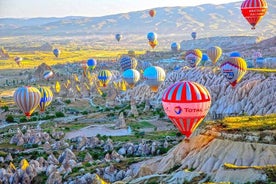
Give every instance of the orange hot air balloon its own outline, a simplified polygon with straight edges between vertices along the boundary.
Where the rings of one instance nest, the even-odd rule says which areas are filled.
[[[230,57],[224,61],[220,67],[223,74],[227,79],[233,87],[240,81],[245,74],[247,69],[247,64],[245,60],[243,58],[239,57]]]
[[[158,41],[156,40],[152,41],[149,41],[149,44],[152,48],[153,49],[158,45]]]
[[[23,112],[26,116],[28,118],[30,117],[33,112],[38,106],[40,102],[41,97],[41,93],[40,92],[37,88],[28,86],[24,86],[26,87],[21,87],[16,90],[14,94],[14,101],[17,105]]]
[[[241,12],[244,17],[249,23],[253,27],[250,29],[255,29],[255,27],[258,23],[263,17],[266,13],[268,7],[267,6],[267,2],[264,0],[245,0],[241,5]]]
[[[152,17],[154,17],[156,15],[156,11],[153,9],[149,11],[149,15]]]
[[[203,86],[195,82],[184,81],[180,81],[175,83],[167,88],[164,93],[162,97],[162,104],[166,114],[173,123],[179,130],[183,134],[188,138],[198,126],[202,121],[207,114],[210,108],[211,102],[211,97],[207,89]]]

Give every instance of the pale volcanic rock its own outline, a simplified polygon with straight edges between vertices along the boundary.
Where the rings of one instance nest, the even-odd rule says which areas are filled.
[[[51,173],[46,182],[46,184],[62,184],[62,178],[59,172],[54,172],[52,173]]]
[[[187,168],[191,169],[192,168],[197,172],[203,172],[211,176],[211,179],[217,182],[227,181],[237,183],[244,183],[249,181],[264,180],[266,179],[261,170],[244,169],[242,172],[244,177],[238,176],[238,172],[229,173],[233,170],[224,168],[224,163],[234,164],[240,166],[257,166],[276,165],[276,159],[275,155],[276,151],[276,145],[263,144],[259,143],[240,142],[236,141],[224,140],[217,139],[213,136],[198,135],[198,136],[193,137],[188,141],[183,140],[180,144],[168,152],[166,156],[162,157],[158,157],[142,162],[130,166],[135,173],[135,177],[140,177],[148,175],[159,174],[165,173],[176,165],[181,165],[180,169]],[[255,176],[250,179],[247,179],[253,174]]]

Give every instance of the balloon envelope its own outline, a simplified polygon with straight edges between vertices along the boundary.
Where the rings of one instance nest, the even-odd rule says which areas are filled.
[[[166,74],[163,68],[156,66],[153,66],[146,68],[143,74],[143,76],[146,82],[150,87],[153,92],[157,92],[158,90],[159,85],[165,80]]]
[[[53,53],[55,56],[55,57],[59,57],[59,56],[61,52],[59,49],[55,49],[54,48]]]
[[[148,41],[154,42],[152,41],[157,40],[157,34],[153,32],[149,32],[147,35],[147,37]]]
[[[118,42],[121,40],[122,36],[121,34],[116,34],[115,37]]]
[[[46,107],[49,106],[53,99],[53,94],[49,87],[42,87],[38,88],[40,92],[41,96],[40,102],[39,104],[39,108],[41,112],[44,112]]]
[[[43,76],[44,78],[44,79],[48,80],[54,76],[54,75],[53,71],[48,71],[46,72],[45,72]]]
[[[258,23],[263,17],[266,13],[268,6],[267,7],[267,2],[264,0],[245,0],[241,5],[241,10],[242,14],[244,17],[252,27],[251,29],[255,29],[255,27]]]
[[[97,61],[95,59],[91,58],[87,60],[87,64],[89,68],[93,70],[93,68],[94,70],[97,64]]]
[[[123,79],[127,82],[130,87],[133,88],[136,83],[140,80],[140,74],[137,70],[133,69],[129,69],[125,71],[124,71],[122,75],[123,75]]]
[[[217,61],[218,61],[222,54],[222,50],[221,48],[217,46],[212,46],[214,47],[209,47],[211,48],[207,49],[207,54],[208,56],[211,60],[214,65]]]
[[[202,58],[200,63],[203,65],[207,62],[205,61],[209,61],[207,60],[209,59],[207,54],[202,54]]]
[[[180,81],[173,84],[166,89],[162,97],[162,104],[165,112],[169,118],[178,129],[183,134],[187,137],[189,137],[202,121],[207,114],[210,108],[211,104],[211,97],[209,91],[203,86],[195,82],[184,81]]]
[[[197,33],[196,32],[192,32],[191,35],[193,39],[196,39]]]
[[[127,55],[124,55],[119,59],[120,65],[123,71],[130,69],[136,69],[138,63],[136,59],[133,57],[131,57]]]
[[[112,78],[112,73],[108,70],[101,70],[98,75],[98,78],[101,83],[103,86],[104,87],[106,87]]]
[[[241,57],[241,54],[240,53],[236,51],[237,52],[232,52],[230,55],[230,57]]]
[[[185,53],[185,60],[189,63],[190,67],[196,67],[198,65],[202,58],[202,52],[198,49],[193,49],[195,50],[190,50]]]
[[[152,17],[154,17],[156,15],[156,11],[153,9],[149,11],[149,15]]]
[[[233,87],[240,81],[245,74],[247,69],[247,65],[245,60],[243,58],[239,57],[230,57],[224,61],[220,67],[223,74]]]
[[[29,118],[33,112],[37,107],[39,104],[41,98],[41,94],[39,90],[37,88],[28,86],[24,86],[26,87],[20,87],[15,91],[14,96],[14,101],[16,104],[26,116],[27,117]]]
[[[179,44],[175,42],[174,41],[171,45],[171,50],[175,52],[179,51],[180,49],[180,44]]]

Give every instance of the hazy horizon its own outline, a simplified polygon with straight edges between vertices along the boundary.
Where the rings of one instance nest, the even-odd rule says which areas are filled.
[[[189,1],[189,2],[181,0],[151,0],[153,1],[143,0],[138,1],[130,0],[103,0],[99,1],[89,0],[30,0],[10,0],[8,1],[4,0],[0,0],[0,18],[27,18],[50,17],[57,17],[78,16],[93,17],[97,17],[122,13],[125,13],[133,11],[139,11],[154,8],[164,7],[183,6],[195,6],[203,4],[224,4],[232,2],[242,2],[235,0],[205,0]]]

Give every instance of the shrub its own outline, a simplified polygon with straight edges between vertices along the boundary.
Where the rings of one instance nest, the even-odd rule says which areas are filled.
[[[71,100],[70,99],[66,99],[64,102],[67,104],[70,104],[71,102]]]
[[[6,120],[6,121],[10,123],[14,122],[14,119],[12,115],[7,115]]]
[[[57,117],[64,117],[65,116],[63,112],[56,112],[55,115]]]
[[[87,115],[89,113],[87,111],[83,111],[82,114],[83,115]]]
[[[5,112],[9,111],[9,107],[5,105],[6,106],[2,106],[1,109],[5,111],[3,112]]]
[[[25,122],[27,122],[27,120],[25,116],[23,117],[21,117],[19,121],[22,123]]]

